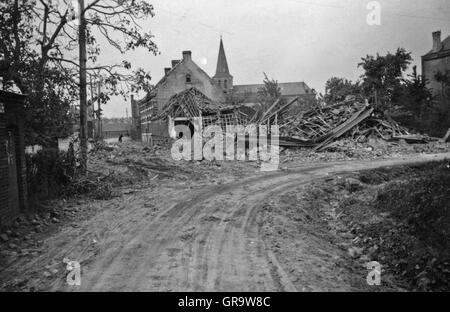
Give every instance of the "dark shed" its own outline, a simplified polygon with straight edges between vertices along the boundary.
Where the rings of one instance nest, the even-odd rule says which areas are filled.
[[[24,95],[2,91],[0,89],[0,227],[10,224],[11,222],[18,213],[28,210],[27,191],[26,167],[25,152],[24,129],[24,102],[26,98]]]

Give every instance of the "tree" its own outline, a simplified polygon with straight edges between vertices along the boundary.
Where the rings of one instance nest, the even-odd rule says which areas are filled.
[[[70,129],[69,114],[68,114],[70,103],[76,96],[76,82],[72,78],[72,71],[68,68],[58,68],[48,64],[49,51],[57,44],[57,38],[61,33],[61,26],[65,19],[53,28],[46,23],[40,24],[36,14],[42,14],[48,23],[51,7],[39,7],[40,2],[28,0],[15,0],[8,2],[1,2],[0,11],[2,17],[0,21],[0,54],[3,59],[6,70],[2,72],[4,89],[10,89],[14,85],[18,87],[21,92],[29,95],[25,104],[26,144],[39,144],[45,146],[55,146],[58,136],[67,134]]]
[[[408,54],[403,48],[398,48],[395,54],[388,52],[385,56],[381,56],[377,53],[376,57],[369,55],[362,59],[362,62],[358,64],[358,67],[362,67],[365,73],[360,77],[363,79],[362,84],[364,92],[368,95],[373,93],[376,108],[384,110],[388,107],[388,103],[392,102],[399,94],[400,89],[403,76],[403,72],[407,69],[412,60],[410,51]]]
[[[101,36],[113,47],[123,54],[130,50],[143,47],[156,55],[158,49],[152,40],[153,36],[149,31],[143,31],[137,21],[153,16],[153,6],[144,1],[132,0],[77,0],[86,3],[83,9],[71,7],[72,0],[14,0],[9,2],[1,2],[0,39],[0,52],[8,66],[8,71],[4,74],[6,82],[14,82],[23,93],[32,94],[33,102],[28,113],[43,112],[42,105],[48,105],[42,101],[50,99],[44,92],[54,86],[70,86],[67,91],[62,91],[72,101],[79,98],[84,104],[86,91],[85,80],[80,75],[84,70],[84,64],[80,64],[76,54],[80,37],[86,44],[86,71],[104,82],[102,89],[105,94],[127,96],[129,92],[142,90],[149,91],[151,76],[141,68],[131,71],[132,64],[125,60],[112,64],[103,64],[99,58],[100,48],[96,37]],[[48,71],[64,73],[58,76],[64,80],[48,81]],[[72,86],[79,88],[79,93],[72,93]],[[83,17],[84,23],[79,24],[79,17]],[[85,152],[81,163],[86,164]],[[50,114],[50,119],[61,117]],[[59,97],[52,96],[53,101]],[[74,21],[74,13],[78,17]]]
[[[402,92],[402,96],[399,102],[404,109],[411,112],[421,120],[426,110],[432,107],[433,97],[431,91],[427,88],[428,81],[423,77],[417,74],[417,67],[414,65],[412,74],[408,75],[409,79],[404,79],[403,81],[404,83]]]
[[[276,79],[269,79],[265,72],[264,75],[263,84],[265,85],[259,90],[258,91],[258,99],[261,103],[264,109],[266,109],[271,105],[279,98],[281,97],[281,90]]]
[[[438,71],[435,75],[435,80],[441,83],[441,91],[442,89],[441,96],[443,98],[449,98],[450,96],[450,70],[448,70],[445,72]]]
[[[354,83],[351,81],[344,78],[333,77],[328,79],[325,85],[325,93],[324,100],[328,103],[333,103],[337,101],[341,101],[345,99],[349,95],[357,95],[361,93],[361,87],[359,82]]]
[[[87,166],[87,92],[86,88],[87,84],[87,52],[86,45],[95,43],[95,38],[88,27],[96,27],[99,32],[104,36],[111,45],[122,53],[132,50],[139,47],[145,47],[151,52],[157,53],[156,45],[153,43],[151,34],[146,32],[142,32],[136,20],[150,16],[153,16],[153,7],[144,1],[129,1],[117,0],[113,1],[101,0],[94,0],[85,6],[84,0],[78,0],[79,6],[79,22],[78,33],[79,55],[80,99],[80,137],[81,157],[80,162],[83,172]],[[118,72],[113,72],[114,66],[100,66],[95,69],[99,71],[104,71],[109,74],[110,82],[115,87],[119,81],[133,81],[133,77],[123,75]],[[150,80],[150,76],[140,71],[135,74],[138,78],[140,82],[145,82],[146,79]],[[120,33],[125,40],[120,41],[116,38],[112,37],[111,33]],[[98,53],[98,48],[91,51],[91,57],[95,60]],[[128,69],[132,66],[125,60],[122,64],[123,68]],[[149,90],[141,85],[142,89]],[[131,87],[136,89],[135,84]]]

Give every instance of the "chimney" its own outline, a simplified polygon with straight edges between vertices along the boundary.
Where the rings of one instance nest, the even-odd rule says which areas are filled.
[[[192,55],[191,51],[183,51],[182,53],[183,59],[184,61],[189,60],[191,60],[191,55]]]
[[[440,51],[441,47],[441,31],[436,31],[432,33],[433,41],[433,51],[436,52]]]
[[[166,67],[165,69],[164,67],[164,72],[166,76],[168,73],[171,69],[170,67]]]
[[[176,66],[180,61],[181,60],[173,60],[171,61],[172,67],[172,68]]]

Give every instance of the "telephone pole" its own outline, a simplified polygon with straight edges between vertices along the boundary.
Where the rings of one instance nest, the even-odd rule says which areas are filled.
[[[86,52],[86,22],[84,14],[85,5],[84,4],[84,0],[78,0],[79,6],[79,30],[78,28],[79,36],[79,59],[80,89],[80,138],[81,160],[80,158],[81,171],[84,175],[87,169],[87,89],[87,80],[86,65],[87,61]]]
[[[102,136],[102,126],[101,117],[102,113],[101,106],[101,80],[99,80],[98,83],[98,92],[97,96],[98,104],[97,116],[98,122],[98,138],[101,138]]]

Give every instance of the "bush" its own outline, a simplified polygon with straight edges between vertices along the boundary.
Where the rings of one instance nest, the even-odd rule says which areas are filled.
[[[58,197],[66,186],[69,184],[75,173],[75,159],[73,149],[69,149],[67,152],[63,152],[56,149],[43,149],[34,154],[27,154],[26,157],[27,171],[28,193],[31,200],[43,200]]]
[[[423,116],[419,116],[415,114],[410,112],[403,113],[397,113],[393,118],[399,123],[403,126],[416,131],[420,133],[425,133],[431,136],[438,137],[443,137],[447,131],[450,127],[450,99],[442,99],[440,100],[436,100],[434,104],[423,112]]]

